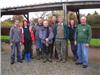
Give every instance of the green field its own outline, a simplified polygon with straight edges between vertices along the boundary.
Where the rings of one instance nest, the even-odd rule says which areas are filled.
[[[100,38],[98,39],[93,38],[90,43],[91,46],[100,46]],[[10,37],[9,39],[9,36],[1,36],[0,39],[2,41],[9,41]]]
[[[90,43],[91,46],[100,46],[100,38],[98,39],[92,39]]]
[[[9,36],[0,36],[0,40],[3,41],[9,41],[10,37],[9,39]]]

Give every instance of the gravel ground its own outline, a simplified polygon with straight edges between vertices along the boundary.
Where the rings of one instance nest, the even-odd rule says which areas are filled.
[[[1,75],[100,75],[100,49],[94,48],[90,48],[89,51],[89,67],[85,69],[80,65],[76,66],[78,65],[75,65],[75,63],[72,59],[72,54],[70,48],[69,50],[69,54],[68,61],[66,63],[56,62],[56,60],[52,60],[54,61],[52,63],[46,62],[48,63],[43,63],[43,62],[42,58],[41,60],[36,60],[35,58],[31,60],[32,61],[28,63],[24,61],[23,63],[19,63],[17,62],[13,65],[10,64],[10,49],[9,44],[4,44],[6,43],[2,44],[2,48],[3,50],[1,52]]]

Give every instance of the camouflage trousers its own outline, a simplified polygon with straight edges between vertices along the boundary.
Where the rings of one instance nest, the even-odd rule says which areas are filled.
[[[64,39],[56,39],[55,42],[55,46],[58,56],[59,60],[67,60],[68,52],[67,41]]]

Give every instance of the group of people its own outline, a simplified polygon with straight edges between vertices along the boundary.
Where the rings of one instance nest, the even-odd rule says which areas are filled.
[[[67,61],[68,53],[68,39],[70,42],[70,44],[73,55],[75,62],[76,65],[82,64],[84,69],[85,68],[88,67],[88,50],[90,39],[91,41],[92,34],[90,24],[89,26],[86,22],[86,17],[84,16],[83,15],[80,19],[81,24],[76,25],[75,20],[73,20],[73,19],[69,21],[68,25],[63,21],[63,17],[61,16],[57,16],[53,15],[51,18],[51,20],[50,21],[46,20],[48,19],[38,18],[38,23],[34,25],[35,24],[31,25],[33,24],[30,25],[28,21],[26,20],[23,21],[23,25],[21,28],[19,25],[19,20],[15,20],[15,22],[14,26],[11,27],[10,32],[10,37],[11,55],[11,64],[13,64],[15,63],[15,59],[17,56],[17,61],[21,63],[25,60],[29,62],[33,57],[33,54],[32,45],[36,45],[36,49],[37,59],[43,59],[43,63],[50,62],[52,62],[52,59],[55,58],[57,59],[57,62],[61,62],[65,63]],[[21,45],[24,45],[24,49],[22,52],[20,49]]]

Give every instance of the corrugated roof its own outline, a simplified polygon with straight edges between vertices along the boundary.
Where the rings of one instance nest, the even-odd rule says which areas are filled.
[[[0,0],[0,9],[8,8],[17,7],[21,7],[26,6],[35,5],[47,3],[51,3],[62,2],[60,1],[65,2],[67,1],[70,2],[85,1],[100,1],[100,0]]]
[[[29,12],[45,11],[49,11],[52,10],[50,11],[55,10],[62,10],[63,8],[62,9],[63,4],[67,5],[68,10],[73,11],[80,9],[94,8],[100,8],[100,1],[94,1],[96,2],[92,1],[86,1],[88,2],[84,1],[80,1],[82,2],[55,2],[49,3],[37,4],[24,6],[8,8],[1,9],[1,15],[9,15],[14,14],[12,15],[17,14],[27,14]]]

